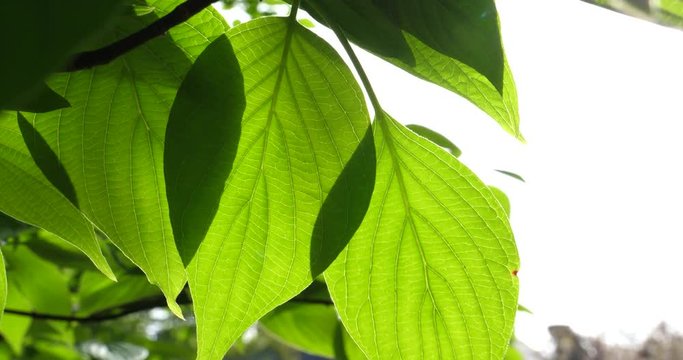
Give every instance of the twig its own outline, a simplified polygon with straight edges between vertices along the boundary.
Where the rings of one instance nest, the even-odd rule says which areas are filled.
[[[19,310],[6,308],[4,312],[8,314],[30,317],[34,319],[86,323],[92,323],[113,320],[138,312],[166,306],[166,300],[162,297],[153,297],[126,304],[113,308],[100,311],[88,316],[62,315]],[[292,302],[328,305],[334,305],[331,301],[320,299],[295,298],[289,301]],[[179,304],[184,305],[191,304],[191,300],[188,296],[181,295],[177,300]]]
[[[108,63],[150,40],[165,33],[173,27],[187,20],[207,7],[217,0],[189,0],[179,5],[169,13],[161,18],[142,29],[128,36],[102,48],[77,54],[63,70],[71,72],[90,68],[99,65],[103,65]]]

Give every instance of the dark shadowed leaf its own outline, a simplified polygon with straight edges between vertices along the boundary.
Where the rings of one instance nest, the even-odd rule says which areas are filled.
[[[372,2],[390,19],[399,27],[416,38],[429,47],[472,68],[484,76],[502,93],[503,85],[504,59],[498,23],[497,11],[493,0],[373,0]]]
[[[495,170],[498,172],[516,179],[522,182],[525,182],[525,180],[519,175],[515,173],[503,170]]]
[[[42,82],[50,73],[57,70],[67,62],[70,55],[76,52],[85,41],[106,28],[107,22],[124,8],[121,0],[53,0],[13,1],[0,1],[0,41],[3,51],[0,62],[0,109],[8,109],[13,105],[32,104],[44,96]]]
[[[4,110],[12,110],[32,112],[38,113],[51,111],[70,106],[67,100],[42,83],[37,85],[37,89],[33,91],[33,96],[22,103],[5,103]]]
[[[243,80],[239,64],[227,37],[223,35],[213,41],[197,59],[183,81],[172,107],[167,128],[164,155],[164,167],[170,216],[176,243],[184,263],[188,265],[199,245],[204,238],[218,207],[225,183],[235,157],[239,140],[241,119],[246,105]]]

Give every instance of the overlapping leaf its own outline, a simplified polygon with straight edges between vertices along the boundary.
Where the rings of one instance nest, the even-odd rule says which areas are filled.
[[[424,1],[396,1],[376,0],[372,2],[357,0],[332,1],[308,0],[303,3],[319,21],[324,23],[333,22],[339,25],[352,41],[412,74],[461,95],[486,112],[508,132],[521,140],[515,85],[508,65],[504,57],[497,22],[497,13],[493,1],[428,0]],[[395,39],[397,30],[403,34],[403,39],[393,41],[394,47],[376,45],[382,37]],[[374,11],[364,11],[364,16],[354,16],[358,11],[368,7]],[[362,32],[358,29],[371,29],[375,30]],[[387,21],[395,27],[387,28]],[[407,44],[409,52],[403,50]],[[386,24],[381,29],[378,24]]]
[[[367,208],[371,188],[374,160],[369,120],[362,93],[348,68],[330,46],[291,18],[261,18],[231,29],[229,35],[244,76],[247,104],[241,126],[241,136],[234,163],[215,217],[189,268],[189,280],[197,319],[199,359],[220,359],[233,342],[255,321],[305,288],[320,270],[326,268],[349,239]]]
[[[185,284],[185,270],[175,245],[168,213],[163,167],[163,155],[165,130],[171,105],[181,81],[194,59],[212,40],[225,32],[226,26],[222,19],[210,8],[170,31],[170,35],[150,41],[108,65],[73,73],[57,75],[50,80],[51,87],[66,98],[72,107],[53,112],[30,116],[29,120],[53,150],[73,183],[79,207],[128,257],[146,273],[150,282],[159,286],[166,295],[170,307],[178,316],[181,312],[174,299]],[[173,8],[182,1],[174,0],[148,1],[158,13],[141,16],[129,15],[117,20],[116,36],[131,33]]]
[[[377,154],[377,176],[371,206],[363,222],[346,249],[325,273],[328,286],[341,318],[350,334],[370,359],[503,359],[511,335],[517,303],[518,282],[514,274],[519,265],[516,248],[505,212],[489,189],[455,158],[437,146],[411,132],[386,115],[380,115],[374,125]]]
[[[114,276],[102,253],[96,238],[92,225],[75,206],[50,183],[43,175],[32,159],[22,137],[16,113],[0,112],[0,211],[29,224],[35,225],[51,232],[74,245],[86,254],[101,271],[112,279]]]
[[[213,219],[235,156],[240,135],[240,126],[246,103],[243,80],[240,67],[228,38],[221,35],[199,57],[184,79],[172,108],[166,132],[164,160],[170,215],[176,242],[184,263],[188,264],[205,235]]]

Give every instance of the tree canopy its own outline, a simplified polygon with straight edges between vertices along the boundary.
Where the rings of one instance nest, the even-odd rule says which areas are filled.
[[[414,121],[385,111],[378,100],[351,43],[424,80],[461,95],[480,108],[509,133],[522,141],[514,82],[502,46],[494,0],[346,1],[292,0],[288,17],[265,16],[231,27],[207,0],[8,1],[0,2],[0,32],[5,49],[0,66],[0,211],[9,217],[0,225],[6,273],[0,270],[0,296],[7,310],[0,326],[4,351],[18,356],[53,351],[56,358],[74,358],[73,350],[49,346],[56,341],[73,345],[79,338],[72,324],[103,321],[164,303],[175,316],[196,321],[197,359],[221,359],[255,321],[293,346],[322,356],[353,359],[502,359],[507,355],[517,308],[519,259],[509,221],[509,204],[503,192],[487,185],[457,159],[461,151],[445,137],[427,128],[402,125]],[[327,41],[296,20],[304,12],[333,31],[351,62],[347,63]],[[141,354],[127,344],[128,358]]]

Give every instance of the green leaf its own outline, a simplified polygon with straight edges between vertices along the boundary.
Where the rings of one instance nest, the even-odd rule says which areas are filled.
[[[368,177],[339,176],[352,159],[362,163],[369,156],[356,156],[356,149],[369,128],[369,118],[361,91],[347,66],[328,44],[290,18],[267,17],[248,22],[230,30],[229,35],[244,75],[247,103],[236,157],[214,220],[188,269],[197,322],[199,359],[220,359],[246,328],[268,312],[297,294],[313,281],[316,268],[326,268],[318,262],[331,261],[349,239],[363,205],[362,194],[367,187],[356,182],[367,181]],[[315,229],[316,224],[323,224],[336,219],[319,220],[327,214],[339,214],[349,219],[345,226],[331,229]],[[342,209],[334,211],[323,208],[336,206]],[[361,166],[350,165],[346,168],[356,169]],[[372,167],[364,172],[373,173]]]
[[[505,211],[505,212],[509,217],[510,211],[510,203],[509,199],[505,193],[503,191],[496,187],[492,186],[488,186],[489,189],[496,199],[498,201]]]
[[[405,126],[419,135],[427,139],[443,148],[452,154],[453,156],[458,157],[462,154],[461,150],[452,142],[447,138],[439,133],[426,127],[420,125],[414,124]]]
[[[670,14],[678,17],[683,19],[683,1],[679,0],[661,0],[659,3],[660,8],[666,12]]]
[[[503,127],[503,129],[520,140],[525,141],[519,129],[519,119],[516,88],[509,65],[504,62],[503,85],[501,92],[485,77],[472,68],[457,60],[449,57],[429,47],[416,38],[405,32],[406,40],[411,48],[415,59],[415,66],[390,58],[384,58],[395,65],[420,78],[433,83],[462,96],[484,111]]]
[[[100,0],[96,2],[88,0],[39,0],[35,1],[0,1],[0,42],[3,48],[3,54],[0,59],[0,109],[7,109],[17,104],[32,103],[36,95],[41,98],[42,82],[47,75],[56,70],[67,62],[69,56],[78,50],[80,45],[86,40],[106,28],[109,19],[116,15],[123,7],[120,0]]]
[[[95,268],[87,257],[77,248],[62,240],[57,236],[44,230],[39,230],[35,235],[28,239],[24,244],[35,254],[43,259],[61,267],[66,267],[83,270],[95,270]],[[107,283],[112,283],[109,279]]]
[[[9,346],[15,355],[22,355],[24,348],[24,339],[30,328],[32,323],[32,317],[10,314],[4,314],[0,326],[0,333],[5,341]],[[7,301],[6,305],[8,309],[24,311],[31,311],[31,304],[21,293],[14,283],[10,281],[7,288]]]
[[[166,296],[170,309],[178,316],[182,315],[175,299],[185,285],[185,269],[176,247],[168,211],[163,165],[165,133],[171,106],[181,82],[194,60],[212,40],[223,34],[228,27],[214,9],[209,8],[169,31],[169,36],[160,37],[148,42],[107,65],[73,73],[55,75],[48,83],[72,104],[70,108],[26,117],[57,155],[74,186],[81,210],[128,257],[145,272],[150,282],[160,287]],[[121,17],[117,22],[116,34],[128,34],[141,28],[172,9],[182,1],[176,0],[148,1],[156,9],[155,15],[137,16],[130,14]]]
[[[56,93],[44,84],[40,83],[33,92],[33,97],[22,103],[6,103],[5,109],[10,110],[26,111],[39,113],[40,112],[47,112],[70,106],[67,100]]]
[[[373,3],[390,19],[399,27],[434,50],[451,58],[455,59],[472,68],[485,77],[502,93],[503,85],[504,60],[498,23],[497,11],[493,0],[464,1],[460,0],[374,0]]]
[[[143,299],[156,297],[160,295],[158,288],[151,285],[146,280],[144,276],[128,275],[124,274],[119,276],[119,281],[115,283],[108,281],[103,277],[97,273],[91,272],[86,272],[81,276],[79,290],[79,299],[80,297],[78,312],[80,314],[89,315],[97,312]]]
[[[377,153],[377,177],[370,209],[363,222],[346,249],[325,273],[326,280],[340,316],[350,334],[366,355],[372,359],[440,359],[473,358],[499,359],[504,356],[511,335],[517,305],[518,281],[513,272],[519,267],[519,259],[506,213],[486,186],[455,158],[434,144],[408,130],[387,115],[380,114],[374,124]]]
[[[4,257],[2,254],[2,251],[0,251],[0,324],[2,319],[2,315],[4,311],[7,300],[7,286],[8,288],[6,273]]]
[[[334,358],[335,352],[335,340],[338,324],[337,314],[333,306],[322,304],[310,304],[290,302],[279,307],[259,320],[259,324],[276,337],[296,348],[308,353],[329,358]]]
[[[29,151],[24,143],[15,114],[0,111],[0,175],[0,211],[21,221],[50,231],[83,251],[104,274],[113,279],[115,278],[100,249],[92,224],[65,197],[48,182],[30,157]]]
[[[164,165],[170,216],[176,243],[185,264],[189,263],[206,234],[216,212],[223,188],[234,161],[240,136],[240,126],[246,103],[243,80],[240,67],[228,38],[222,36],[213,41],[198,58],[186,76],[179,90],[171,111],[166,133]]]
[[[524,140],[519,130],[519,119],[516,89],[510,69],[504,57],[498,33],[496,11],[492,1],[475,1],[437,0],[415,1],[375,0],[375,7],[367,1],[357,0],[333,1],[309,0],[303,3],[313,8],[311,14],[323,23],[334,20],[352,41],[411,74],[463,96],[488,114],[508,132],[520,140]],[[423,17],[411,11],[419,8],[429,10],[427,18],[434,19],[431,23],[425,22]],[[457,19],[462,16],[469,20],[465,22],[447,22],[450,26],[443,26],[442,21]],[[352,9],[362,8],[373,9],[365,11],[366,15],[353,15]],[[480,23],[473,19],[478,15],[484,14],[484,21]],[[487,36],[480,45],[477,38],[480,34]],[[385,39],[400,38],[400,41],[381,42]],[[470,54],[464,49],[474,49]],[[409,49],[404,50],[406,43]],[[399,37],[401,29],[403,37]],[[378,24],[384,24],[380,29]]]
[[[4,253],[7,266],[7,277],[29,303],[32,311],[52,314],[69,315],[71,311],[71,304],[67,278],[58,267],[40,258],[24,246],[20,246],[10,251],[6,247]]]
[[[396,59],[414,66],[414,59],[411,51],[401,31],[385,14],[371,2],[366,0],[346,0],[340,1],[308,0],[303,2],[304,8],[316,19],[323,24],[332,21],[344,29],[348,37],[370,51],[383,56]]]
[[[26,119],[23,115],[18,114],[18,121],[20,130],[25,143],[34,161],[44,175],[56,189],[57,189],[68,199],[75,205],[78,206],[78,201],[74,187],[66,171],[57,156],[44,139]]]
[[[517,174],[509,171],[501,170],[495,170],[498,172],[516,179],[522,182],[525,182],[524,178]]]

